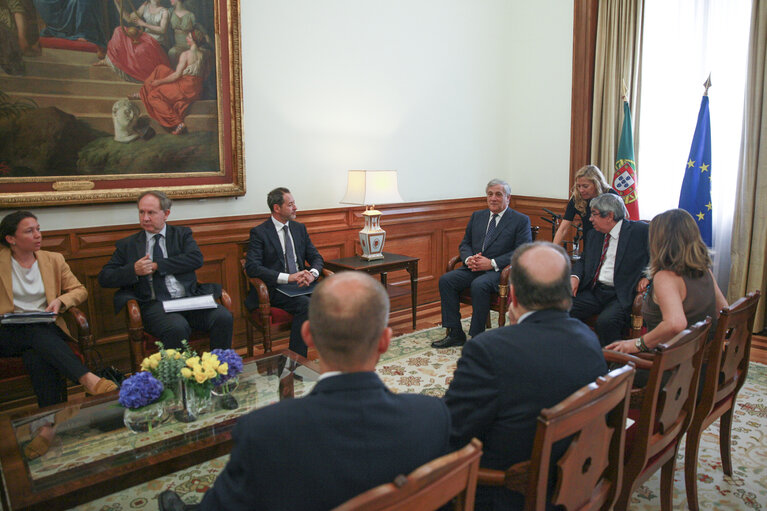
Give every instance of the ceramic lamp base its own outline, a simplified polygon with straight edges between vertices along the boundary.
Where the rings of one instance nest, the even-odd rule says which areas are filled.
[[[381,212],[374,209],[368,209],[363,214],[365,222],[365,226],[359,233],[359,238],[363,253],[360,257],[366,260],[375,260],[384,258],[382,253],[386,236],[386,232],[380,228],[380,222]]]

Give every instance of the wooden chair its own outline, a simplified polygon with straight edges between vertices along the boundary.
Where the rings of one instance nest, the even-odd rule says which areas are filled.
[[[337,507],[332,511],[426,511],[439,509],[457,496],[453,509],[469,511],[473,510],[482,443],[474,438],[468,445],[457,451],[433,460],[420,467],[407,476],[400,475],[391,483],[384,484],[367,491]]]
[[[253,356],[254,351],[254,328],[258,329],[262,336],[263,353],[272,352],[272,334],[291,331],[293,315],[284,310],[271,306],[268,287],[261,279],[247,276],[245,267],[249,241],[237,243],[240,250],[240,282],[241,312],[246,321],[246,340],[248,356]],[[251,289],[256,289],[258,296],[258,308],[251,311],[245,305],[245,300]]]
[[[631,496],[637,487],[661,468],[661,510],[668,511],[672,510],[673,496],[673,477],[676,458],[681,441],[692,420],[697,396],[697,390],[707,335],[710,329],[711,319],[707,319],[682,332],[666,343],[659,344],[651,354],[630,355],[604,350],[606,360],[621,363],[634,362],[638,370],[649,370],[649,376],[646,388],[632,390],[632,399],[628,417],[637,422],[626,430],[626,450],[621,491],[615,506],[615,510],[626,510]]]
[[[257,328],[262,335],[263,351],[267,353],[272,351],[272,334],[291,331],[293,315],[280,308],[271,306],[268,287],[262,279],[248,276],[245,267],[249,241],[237,243],[241,253],[240,262],[240,282],[241,312],[246,321],[246,339],[248,356],[253,356],[254,338],[253,327]],[[258,309],[249,310],[245,305],[245,300],[251,289],[256,289],[258,296]],[[330,271],[323,269],[320,277],[332,275]]]
[[[499,313],[498,323],[499,327],[504,326],[506,321],[506,312],[508,311],[510,266],[508,265],[501,270],[499,289],[497,293],[491,294],[491,302],[490,309]],[[446,268],[446,273],[456,269],[459,264],[464,264],[459,254],[450,259]],[[472,303],[470,289],[467,288],[459,294],[459,299],[460,303],[471,305]],[[536,240],[540,227],[538,226],[531,226],[531,233],[532,241]],[[486,320],[487,329],[491,327],[491,318],[489,314]]]
[[[22,357],[0,358],[0,384],[3,389],[3,402],[15,401],[26,397],[32,387],[30,378],[24,366]],[[71,307],[63,314],[69,329],[76,341],[69,341],[68,345],[77,356],[87,367],[92,368],[94,340],[87,318],[81,310],[76,307]],[[67,380],[62,377],[61,384],[62,400],[67,401]]]
[[[131,360],[131,369],[134,374],[140,370],[141,363],[145,357],[157,351],[156,342],[161,340],[144,330],[139,306],[137,300],[129,300],[126,305],[126,318],[128,325],[128,331]],[[192,347],[199,352],[209,344],[209,336],[208,332],[193,329],[190,336],[187,340]],[[220,303],[232,313],[232,301],[230,296],[227,291],[222,289]]]
[[[622,479],[625,427],[634,372],[632,363],[611,372],[579,390],[554,407],[542,410],[539,416],[531,459],[516,464],[505,471],[480,468],[478,485],[502,486],[525,495],[525,510],[546,510],[552,458],[552,449],[557,442],[572,437],[569,447],[556,463],[557,473],[555,490],[550,500],[553,505],[561,505],[570,510],[610,510],[619,494]]]
[[[755,291],[740,299],[730,306],[721,311],[715,334],[706,351],[702,393],[698,401],[692,422],[688,430],[685,451],[685,479],[688,508],[692,511],[699,510],[697,495],[697,459],[701,436],[708,426],[721,417],[719,436],[723,473],[732,477],[731,445],[730,440],[734,406],[737,395],[744,383],[747,375],[753,324],[760,295],[760,291]]]

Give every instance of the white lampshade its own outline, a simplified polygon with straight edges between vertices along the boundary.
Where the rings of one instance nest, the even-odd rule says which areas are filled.
[[[344,204],[365,205],[396,203],[404,202],[398,191],[398,179],[396,170],[348,170],[347,191],[340,203]]]

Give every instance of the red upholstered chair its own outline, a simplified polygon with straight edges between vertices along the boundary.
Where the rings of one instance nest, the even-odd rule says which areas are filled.
[[[509,293],[508,289],[510,272],[510,266],[508,265],[502,269],[501,273],[498,293],[491,294],[491,301],[490,310],[498,312],[499,316],[498,323],[499,327],[504,326],[506,321],[506,313],[508,309]],[[459,254],[450,259],[446,268],[447,273],[457,268],[459,264],[464,264]],[[472,305],[470,289],[467,288],[460,293],[459,298],[460,303]],[[539,230],[539,226],[531,226],[531,231],[532,241],[536,240]],[[491,327],[491,319],[489,314],[486,320],[487,329]]]
[[[281,332],[290,332],[293,316],[285,310],[271,306],[268,288],[262,279],[248,276],[245,269],[246,259],[249,241],[238,243],[241,255],[240,262],[241,269],[240,276],[240,291],[242,316],[246,321],[247,356],[253,356],[254,338],[254,328],[258,329],[262,336],[263,353],[272,352],[272,335]],[[252,288],[256,289],[258,296],[258,308],[251,311],[245,306],[245,299]]]
[[[31,381],[25,368],[21,357],[0,358],[0,385],[4,388],[2,402],[10,402],[27,396],[31,388]],[[77,342],[69,340],[68,344],[72,350],[85,365],[92,368],[92,352],[94,341],[87,319],[81,310],[76,307],[70,307],[64,314],[70,332]],[[67,394],[67,379],[62,378],[61,385],[62,399],[66,402]]]
[[[551,462],[551,452],[555,443],[572,437],[572,441],[565,452],[556,463],[557,475],[555,490],[550,503],[572,510],[611,510],[620,492],[624,459],[625,426],[634,371],[633,365],[628,364],[582,388],[552,408],[542,410],[539,416],[531,459],[516,464],[505,471],[480,468],[478,485],[502,486],[525,495],[525,510],[546,510]]]
[[[634,362],[638,370],[650,371],[646,388],[632,390],[629,418],[635,421],[626,431],[626,447],[622,486],[615,510],[626,510],[631,496],[638,486],[651,477],[660,468],[661,510],[671,511],[673,503],[673,478],[677,454],[683,437],[691,423],[695,409],[700,371],[711,321],[707,318],[679,334],[666,343],[659,344],[652,353],[631,355],[605,350],[606,361],[623,363]]]
[[[144,330],[140,309],[137,300],[129,300],[125,307],[128,326],[128,331],[131,360],[131,369],[133,373],[140,371],[141,363],[145,357],[157,351],[156,342],[161,340]],[[196,330],[192,330],[190,337],[187,341],[198,352],[204,351],[204,348],[209,347],[209,339],[208,332]],[[232,310],[232,301],[230,296],[227,291],[222,289],[222,294],[220,299],[220,303],[231,312]]]
[[[721,311],[714,337],[707,348],[704,360],[705,368],[705,375],[701,384],[703,388],[695,410],[695,414],[687,434],[685,453],[685,476],[688,507],[691,511],[699,510],[697,495],[697,461],[701,435],[705,429],[721,417],[719,432],[720,450],[723,472],[732,477],[731,445],[730,440],[734,405],[739,391],[745,382],[748,370],[753,324],[761,292],[755,291],[740,299],[730,306]]]
[[[456,497],[453,508],[457,511],[473,511],[482,443],[474,438],[468,445],[457,451],[434,460],[423,465],[407,476],[401,475],[396,478],[393,483],[386,483],[365,492],[337,507],[332,511],[429,511],[439,509]]]

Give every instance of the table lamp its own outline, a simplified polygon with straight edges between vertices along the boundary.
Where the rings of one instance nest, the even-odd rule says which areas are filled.
[[[397,176],[397,170],[348,170],[347,191],[340,203],[344,204],[363,205],[367,208],[363,213],[365,223],[363,229],[358,233],[363,252],[361,257],[366,260],[375,260],[384,258],[382,253],[386,234],[380,227],[381,212],[375,209],[375,204],[404,202],[398,191]]]

